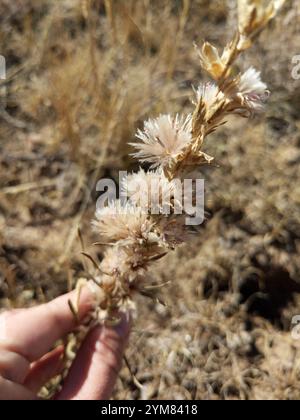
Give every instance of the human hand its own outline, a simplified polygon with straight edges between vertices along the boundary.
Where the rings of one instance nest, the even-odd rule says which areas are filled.
[[[59,373],[62,368],[62,357],[64,350],[63,345],[50,352],[56,341],[64,337],[76,327],[75,322],[67,301],[77,299],[74,291],[49,303],[33,308],[16,310],[5,312],[0,315],[0,400],[37,400],[37,394],[44,384]],[[54,399],[73,400],[101,400],[110,398],[121,366],[124,350],[127,343],[130,328],[128,320],[124,318],[118,326],[114,328],[99,326],[89,333],[77,355],[64,384],[62,391]],[[79,305],[79,319],[83,319],[92,307],[93,296],[87,287],[82,290]]]

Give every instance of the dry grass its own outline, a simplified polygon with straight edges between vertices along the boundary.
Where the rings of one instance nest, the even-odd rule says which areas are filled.
[[[127,158],[128,143],[145,117],[191,108],[188,96],[191,85],[201,77],[196,55],[191,47],[193,40],[208,39],[222,46],[232,32],[235,18],[234,2],[197,0],[193,1],[149,0],[124,2],[120,1],[12,1],[0,0],[0,52],[7,57],[9,78],[6,87],[6,110],[0,107],[0,184],[0,298],[2,307],[26,306],[49,299],[65,291],[83,271],[76,234],[79,223],[87,244],[93,242],[89,221],[93,215],[95,201],[94,184],[103,174],[114,177],[119,169],[131,169],[135,164]],[[155,274],[163,282],[171,279],[172,283],[159,291],[159,297],[168,304],[166,308],[147,300],[140,304],[140,317],[135,327],[127,357],[143,389],[136,388],[125,366],[115,393],[115,398],[202,398],[299,399],[299,343],[291,340],[290,325],[292,316],[299,313],[299,272],[300,200],[299,179],[300,145],[298,131],[300,82],[290,78],[292,56],[299,53],[299,10],[292,0],[278,21],[263,36],[248,58],[240,62],[242,69],[251,64],[264,68],[263,77],[273,93],[267,114],[246,129],[243,121],[231,121],[226,129],[210,139],[209,152],[216,156],[220,166],[207,171],[207,209],[211,216],[192,246],[181,248],[157,265]]]

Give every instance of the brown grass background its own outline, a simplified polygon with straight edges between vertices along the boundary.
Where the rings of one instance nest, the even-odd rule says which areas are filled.
[[[208,40],[221,47],[234,33],[236,22],[236,6],[233,0],[91,0],[0,0],[0,53],[7,58],[8,78],[0,86],[0,302],[1,309],[32,305],[49,300],[73,287],[83,270],[77,231],[79,224],[89,253],[101,259],[102,251],[88,246],[97,239],[90,228],[97,196],[94,183],[103,176],[117,179],[119,170],[132,170],[139,166],[127,156],[131,149],[127,145],[144,119],[162,113],[187,112],[191,110],[191,87],[205,79],[192,44]],[[138,297],[138,314],[127,355],[132,371],[143,387],[138,387],[124,365],[113,398],[196,399],[298,399],[300,395],[300,346],[291,336],[291,318],[300,313],[300,183],[300,139],[299,132],[300,80],[292,79],[292,57],[300,53],[300,10],[295,1],[288,0],[284,10],[265,32],[252,50],[238,62],[237,69],[246,69],[252,64],[260,70],[272,93],[265,114],[249,121],[234,119],[207,140],[206,151],[216,157],[216,164],[203,170],[206,181],[206,206],[209,216],[199,235],[156,265],[152,274],[162,283],[170,282],[158,291],[158,296],[167,306]]]

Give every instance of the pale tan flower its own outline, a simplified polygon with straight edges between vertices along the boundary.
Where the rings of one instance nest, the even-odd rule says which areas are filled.
[[[136,242],[133,242],[124,246],[124,243],[116,245],[106,250],[103,261],[101,262],[100,267],[102,271],[102,277],[109,289],[110,286],[115,287],[117,282],[122,287],[127,287],[134,282],[143,282],[146,277],[148,266],[165,254],[167,246],[156,231],[154,231],[147,241],[147,245]]]
[[[226,116],[226,110],[227,98],[220,88],[220,87],[213,83],[204,83],[199,86],[196,92],[197,103],[194,103],[196,107],[193,116],[193,137],[198,140],[193,145],[192,150],[193,154],[188,155],[188,159],[192,165],[194,164],[198,165],[202,163],[210,163],[213,159],[212,157],[202,153],[201,147],[205,136],[213,132],[223,123]]]
[[[122,190],[128,197],[130,202],[148,212],[159,214],[170,214],[174,206],[174,200],[176,200],[176,204],[181,205],[182,201],[182,196],[178,190],[178,180],[169,180],[161,169],[146,172],[141,168],[139,172],[128,176],[126,180],[122,185]]]
[[[202,109],[202,121],[199,123],[208,122],[215,124],[221,120],[216,121],[215,118],[219,117],[223,118],[222,111],[223,107],[225,103],[226,99],[224,94],[216,84],[212,83],[204,83],[200,84],[196,92],[197,102]]]
[[[150,168],[154,169],[160,166],[165,167],[170,166],[192,141],[192,137],[191,133],[192,127],[191,116],[185,117],[187,118],[177,116],[173,118],[169,115],[162,115],[156,119],[145,122],[144,131],[139,130],[136,137],[142,142],[130,144],[138,150],[132,155],[142,162],[147,162],[152,164]]]
[[[245,95],[254,93],[259,96],[264,95],[267,89],[267,85],[263,82],[262,81],[260,75],[261,73],[255,69],[256,68],[250,67],[240,78],[240,80],[238,88],[240,93],[243,95]]]
[[[101,263],[100,267],[103,271],[105,273],[111,277],[116,276],[123,275],[129,271],[131,263],[127,251],[122,247],[116,246],[107,249],[105,253],[103,261]]]
[[[204,84],[200,84],[196,92],[198,102],[203,101],[207,109],[210,109],[213,105],[214,107],[215,103],[223,99],[224,99],[224,94],[220,90],[220,89],[216,84],[212,83],[202,83]]]
[[[149,220],[148,215],[139,208],[130,203],[123,204],[120,200],[110,203],[108,206],[101,209],[97,209],[96,214],[96,220],[92,222],[93,225],[100,237],[100,242],[110,243],[127,240],[130,241],[142,241],[147,239],[147,234],[152,230],[152,222]]]
[[[260,73],[252,67],[243,74],[241,76],[238,83],[238,94],[241,99],[243,105],[247,107],[251,111],[258,112],[262,110],[264,102],[269,95],[266,84],[261,80]]]

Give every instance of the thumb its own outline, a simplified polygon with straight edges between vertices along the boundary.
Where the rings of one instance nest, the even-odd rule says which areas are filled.
[[[119,324],[115,327],[100,326],[91,331],[81,347],[65,382],[63,389],[56,399],[61,400],[104,400],[110,398],[121,366],[124,352],[128,340],[130,329],[130,322],[127,316],[123,316]]]

